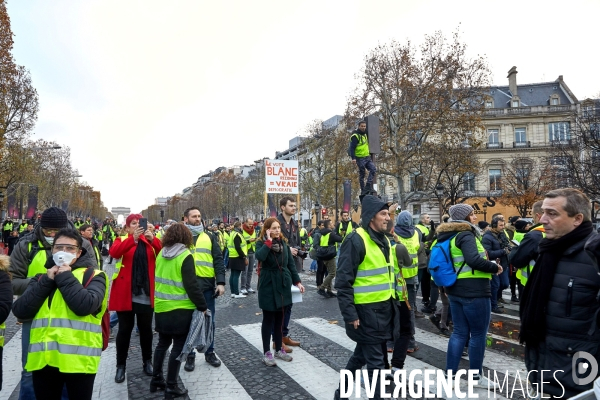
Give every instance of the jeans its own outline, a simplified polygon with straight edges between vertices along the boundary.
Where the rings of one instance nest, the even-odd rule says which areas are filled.
[[[223,256],[224,264],[225,268],[228,268],[229,254],[229,252],[227,248],[225,248],[225,250],[223,252]]]
[[[248,253],[247,256],[249,261],[244,271],[241,272],[241,284],[240,289],[247,289],[245,290],[251,289],[251,285],[254,265],[255,261],[255,253]]]
[[[239,279],[242,271],[232,269],[230,273],[229,284],[230,284],[231,294],[239,295]]]
[[[332,288],[332,282],[336,275],[336,258],[329,260],[323,262],[327,270],[327,276],[323,281],[321,287],[320,285],[320,289],[325,290],[331,292]]]
[[[133,330],[134,325],[137,319],[137,324],[140,329],[140,344],[142,355],[142,361],[152,360],[152,344],[153,338],[152,323],[154,315],[154,309],[149,305],[137,303],[133,302],[131,311],[118,311],[119,327],[116,340],[117,358],[117,366],[125,366],[130,345],[131,334]]]
[[[359,170],[359,181],[361,190],[364,190],[365,186],[364,180],[367,169],[369,172],[366,183],[368,186],[372,188],[372,186],[376,171],[376,167],[372,160],[370,156],[366,156],[368,157],[356,158],[356,164]]]
[[[469,368],[474,370],[478,370],[481,375],[482,367],[486,345],[486,337],[491,317],[491,304],[490,299],[486,297],[474,298],[465,298],[452,295],[449,295],[450,304],[454,326],[453,331],[448,343],[446,370],[456,372],[458,369],[463,350],[468,340]]]
[[[317,271],[317,262],[318,261],[314,260],[311,262],[310,271],[315,272]]]
[[[505,269],[501,275],[492,275],[492,278],[490,282],[491,292],[491,308],[494,309],[497,307],[497,301],[502,295],[503,290],[509,287],[508,275],[504,276],[504,272],[506,272]]]
[[[211,315],[213,335],[213,342],[211,342],[210,346],[206,349],[205,354],[209,354],[214,352],[214,343],[215,321],[215,298],[213,297],[214,293],[214,289],[210,289],[203,292],[204,297],[207,304],[207,308],[211,311]],[[193,349],[188,356],[192,356],[195,357],[195,353]]]
[[[415,320],[416,300],[416,296],[417,290],[415,284],[407,284],[408,298],[411,308],[410,313],[411,335],[409,346],[413,348],[416,347],[416,343],[414,335],[415,335]]]

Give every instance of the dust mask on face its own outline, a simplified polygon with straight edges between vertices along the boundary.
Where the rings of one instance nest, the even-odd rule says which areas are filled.
[[[53,254],[53,259],[56,265],[60,266],[65,265],[70,265],[70,263],[74,260],[76,256],[75,254],[62,251]]]
[[[48,244],[52,245],[54,240],[54,237],[52,237],[44,236],[45,239]]]

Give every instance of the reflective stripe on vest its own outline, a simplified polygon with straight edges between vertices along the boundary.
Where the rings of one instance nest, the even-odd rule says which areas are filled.
[[[198,277],[209,278],[215,277],[212,253],[212,242],[210,236],[204,232],[197,237],[193,254],[194,257],[196,274]]]
[[[355,157],[360,158],[367,157],[370,155],[367,135],[365,134],[360,134],[354,133],[351,137],[357,136],[358,144],[355,150]]]
[[[28,267],[27,278],[31,278],[39,274],[47,274],[47,269],[45,266],[47,259],[47,255],[43,245],[41,241],[38,241],[39,250]],[[30,253],[32,250],[32,245],[31,241],[28,245],[28,252]]]
[[[393,260],[392,249],[387,238],[389,247],[388,261],[377,244],[372,240],[367,232],[363,228],[359,228],[355,231],[363,240],[365,247],[365,257],[362,263],[358,267],[357,275],[353,285],[355,304],[363,304],[379,302],[387,300],[394,296],[394,277],[392,264]]]
[[[0,325],[0,347],[3,347],[5,343],[5,332],[6,326],[5,322],[1,324]]]
[[[465,260],[462,251],[455,245],[456,236],[454,236],[451,241],[450,246],[450,250],[455,270],[458,271],[462,267],[459,274],[458,273],[457,279],[474,278],[484,278],[491,279],[492,274],[472,269],[469,265],[464,264]],[[479,239],[475,238],[475,240],[479,256],[487,260],[487,254]]]
[[[252,235],[248,234],[244,229],[242,232],[243,237],[246,242],[250,240],[251,239],[255,239],[257,234],[255,230]],[[255,243],[257,242],[253,242],[251,243],[246,243],[248,250],[249,254],[251,251],[252,253],[255,252]]]
[[[419,234],[416,230],[413,236],[407,239],[408,238],[399,237],[400,242],[405,245],[412,260],[412,264],[407,266],[403,266],[403,270],[402,274],[405,279],[412,278],[418,274],[418,252],[420,247]]]
[[[161,250],[156,260],[154,312],[157,313],[168,312],[177,309],[188,309],[192,310],[196,308],[192,301],[189,298],[183,284],[183,280],[181,272],[182,265],[185,258],[192,254],[187,249],[176,257],[171,259],[165,259]]]
[[[394,270],[395,278],[395,288],[397,299],[400,301],[404,301],[408,299],[408,293],[407,289],[406,282],[402,274],[402,271],[398,264],[398,261],[396,251],[396,245],[394,245],[392,249]]]
[[[232,231],[228,242],[229,257],[232,258],[238,258],[242,256],[237,252],[237,251],[234,244],[234,241],[237,236],[239,236],[241,240],[240,246],[242,251],[246,254],[246,242],[241,234],[237,231]]]
[[[93,374],[97,373],[103,344],[101,320],[107,306],[108,286],[107,278],[105,292],[100,312],[96,315],[78,316],[68,307],[60,291],[55,291],[50,307],[47,298],[32,321],[27,361],[25,368],[28,372],[40,370],[46,366],[58,368],[61,373],[82,373]],[[72,271],[74,277],[82,283],[86,268],[79,268]],[[95,276],[105,273],[99,270],[94,270]]]

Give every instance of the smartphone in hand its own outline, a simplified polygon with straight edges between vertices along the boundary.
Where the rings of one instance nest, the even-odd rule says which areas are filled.
[[[140,218],[139,221],[139,227],[144,229],[145,232],[148,228],[148,222],[147,218]]]

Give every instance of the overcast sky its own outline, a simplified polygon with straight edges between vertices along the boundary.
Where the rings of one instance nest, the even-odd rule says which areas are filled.
[[[553,81],[560,75],[580,100],[600,92],[600,76],[598,72],[597,27],[600,4],[599,0],[559,2],[537,1],[449,1],[445,0],[377,1],[313,1],[73,0],[8,0],[8,8],[15,37],[14,55],[17,62],[29,68],[40,97],[40,111],[34,138],[50,139],[71,147],[73,163],[88,184],[101,191],[105,206],[130,206],[136,213],[154,202],[154,198],[173,195],[196,181],[198,177],[220,166],[244,165],[287,148],[289,139],[295,137],[314,119],[325,119],[344,112],[346,98],[355,86],[355,74],[360,71],[364,57],[371,48],[394,39],[421,42],[424,35],[441,29],[449,38],[459,24],[470,55],[486,54],[493,73],[493,84],[507,85],[506,72],[514,65],[518,66],[518,83]]]

